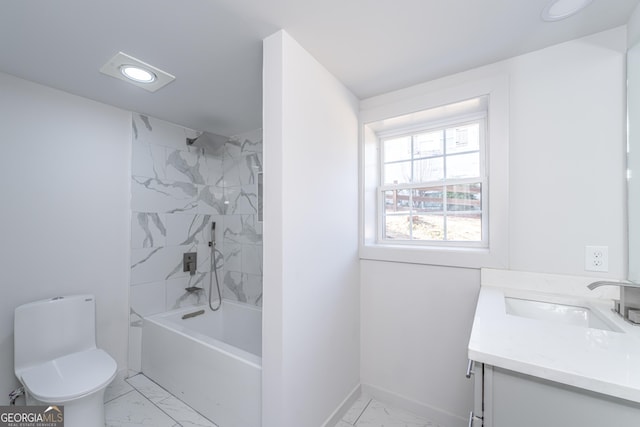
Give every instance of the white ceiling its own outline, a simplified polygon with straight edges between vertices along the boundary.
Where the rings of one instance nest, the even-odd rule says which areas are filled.
[[[228,136],[261,127],[261,85],[262,39],[282,28],[286,30],[361,99],[490,63],[551,45],[625,24],[640,0],[596,0],[584,11],[564,21],[543,23],[539,15],[549,0],[109,0],[0,0],[0,71],[132,111],[140,112],[199,130],[204,130]],[[177,80],[155,94],[99,73],[99,68],[119,50],[175,75]]]

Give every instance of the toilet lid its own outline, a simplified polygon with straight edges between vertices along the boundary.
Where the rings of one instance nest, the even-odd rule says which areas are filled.
[[[115,376],[117,365],[114,359],[102,349],[91,349],[64,356],[42,364],[24,370],[21,375],[22,383],[31,395],[37,399],[45,402],[60,403],[78,398],[93,392],[109,384]]]

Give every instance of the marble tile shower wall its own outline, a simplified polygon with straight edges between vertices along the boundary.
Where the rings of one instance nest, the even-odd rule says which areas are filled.
[[[223,297],[258,306],[262,305],[262,224],[258,221],[257,178],[262,165],[262,131],[251,132],[227,139],[221,137],[215,146],[198,147],[186,145],[186,138],[197,137],[196,131],[135,113],[133,119],[131,250],[130,304],[131,308],[130,353],[129,365],[132,371],[139,371],[141,324],[141,317],[181,307],[206,303],[210,278],[213,273],[209,245],[212,221],[216,221],[216,243],[215,260]],[[197,252],[197,273],[192,276],[182,268],[182,259],[185,252]],[[184,289],[193,286],[205,288],[203,292],[189,293]],[[217,297],[213,278],[213,296]]]

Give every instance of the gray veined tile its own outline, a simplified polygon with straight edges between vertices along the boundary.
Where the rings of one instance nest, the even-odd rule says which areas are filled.
[[[205,155],[200,151],[192,152],[180,150],[169,150],[166,162],[166,179],[173,181],[180,181],[194,184],[205,185],[207,182],[203,173],[203,169],[200,165]]]
[[[136,312],[134,307],[130,307],[130,314],[129,318],[131,327],[141,328],[142,326],[143,316]]]
[[[220,283],[222,288],[223,298],[241,302],[257,306],[262,306],[262,295],[263,291],[262,280],[262,276],[254,275],[250,275],[242,273],[230,271],[225,271],[224,278]]]
[[[171,427],[175,425],[175,421],[159,409],[136,390],[133,390],[105,404],[105,423],[106,427],[137,427],[141,426],[158,427]]]
[[[223,178],[225,187],[238,187],[251,184],[255,185],[257,181],[257,174],[261,168],[261,166],[258,155],[255,153],[225,158],[223,162],[224,170],[224,176]]]
[[[135,285],[143,283],[154,282],[175,278],[188,276],[189,273],[183,271],[182,260],[184,253],[197,251],[196,245],[186,245],[182,246],[169,246],[147,249],[131,249],[131,272],[130,281],[131,285]]]
[[[186,214],[179,213],[175,214],[166,214],[167,241],[167,245],[188,245],[192,244],[207,245],[211,238],[211,226],[212,222],[216,222],[216,238],[217,242],[222,242],[223,230],[223,216],[207,214]]]
[[[236,301],[248,303],[248,299],[244,289],[243,274],[236,272],[225,271],[223,282],[220,286],[223,286],[222,293],[223,291],[223,298],[227,298]]]
[[[263,245],[247,245],[242,245],[242,267],[241,271],[244,273],[254,275],[262,275],[263,271]]]
[[[223,254],[224,254],[224,267],[226,271],[242,272],[243,245],[236,243],[229,243],[225,242]]]
[[[258,204],[257,189],[257,185],[245,185],[245,186],[227,189],[225,193],[226,197],[229,202],[229,205],[227,209],[228,214],[239,214],[252,215],[257,214]]]
[[[263,133],[261,128],[233,136],[227,141],[226,147],[228,156],[235,156],[248,153],[262,152],[263,146]]]
[[[172,396],[157,403],[157,406],[179,423],[182,427],[217,427],[214,423],[204,417],[183,402],[173,396]]]
[[[224,189],[212,186],[204,186],[199,191],[197,199],[197,212],[204,214],[219,214],[223,215],[227,213],[227,206],[228,204],[224,194]]]
[[[371,398],[365,395],[361,395],[353,404],[341,420],[351,425],[355,424],[355,423],[365,410],[371,401]]]
[[[149,142],[145,142],[133,139],[132,148],[132,175],[151,178],[162,179],[166,179],[166,148]]]
[[[133,119],[133,126],[134,140],[151,143],[161,146],[177,149],[187,149],[186,138],[194,138],[199,134],[194,130],[190,129],[159,119],[139,114],[134,114]]]
[[[126,381],[132,386],[141,394],[149,400],[154,403],[156,403],[169,397],[171,397],[170,393],[148,378],[144,374],[139,374],[134,376],[127,379]]]
[[[164,280],[157,282],[150,282],[131,286],[130,291],[130,307],[140,316],[147,316],[165,311],[166,307],[166,289]]]
[[[217,157],[207,154],[201,160],[200,165],[200,169],[201,173],[204,178],[206,185],[210,185],[218,187],[224,187],[224,177],[223,162],[222,158]]]
[[[157,179],[133,176],[132,179],[132,211],[137,212],[156,212],[163,213],[192,212],[196,213],[198,209],[199,193],[202,187],[189,183],[164,181]]]
[[[225,218],[225,225],[224,236],[225,244],[229,243],[262,244],[262,236],[261,229],[256,221],[256,215],[230,215]]]
[[[141,212],[133,212],[131,219],[131,248],[147,248],[163,246],[166,244],[167,230],[165,223],[166,221],[164,214]]]
[[[358,427],[436,427],[435,423],[431,421],[402,410],[385,405],[378,401],[373,399],[359,418],[355,425]]]
[[[171,310],[183,307],[206,304],[210,277],[210,273],[197,273],[196,275],[179,278],[166,281],[166,290],[167,294],[166,299],[166,309]],[[185,289],[192,287],[202,288],[201,291],[190,292]]]
[[[351,424],[341,420],[334,426],[337,427],[353,427],[353,424]]]
[[[261,307],[262,305],[263,288],[262,275],[243,274],[243,286],[244,292],[247,298],[247,302],[250,304]]]
[[[115,378],[107,387],[105,391],[104,399],[105,403],[110,401],[127,393],[134,389],[125,381],[125,377],[127,374],[127,370],[122,370],[117,373]]]

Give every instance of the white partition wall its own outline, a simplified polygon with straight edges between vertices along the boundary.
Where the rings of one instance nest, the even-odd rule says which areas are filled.
[[[357,148],[357,124],[358,104],[356,98],[283,30],[264,40],[264,186],[265,190],[264,235],[263,374],[263,427],[322,426],[359,384],[359,302],[357,220],[358,201]]]

